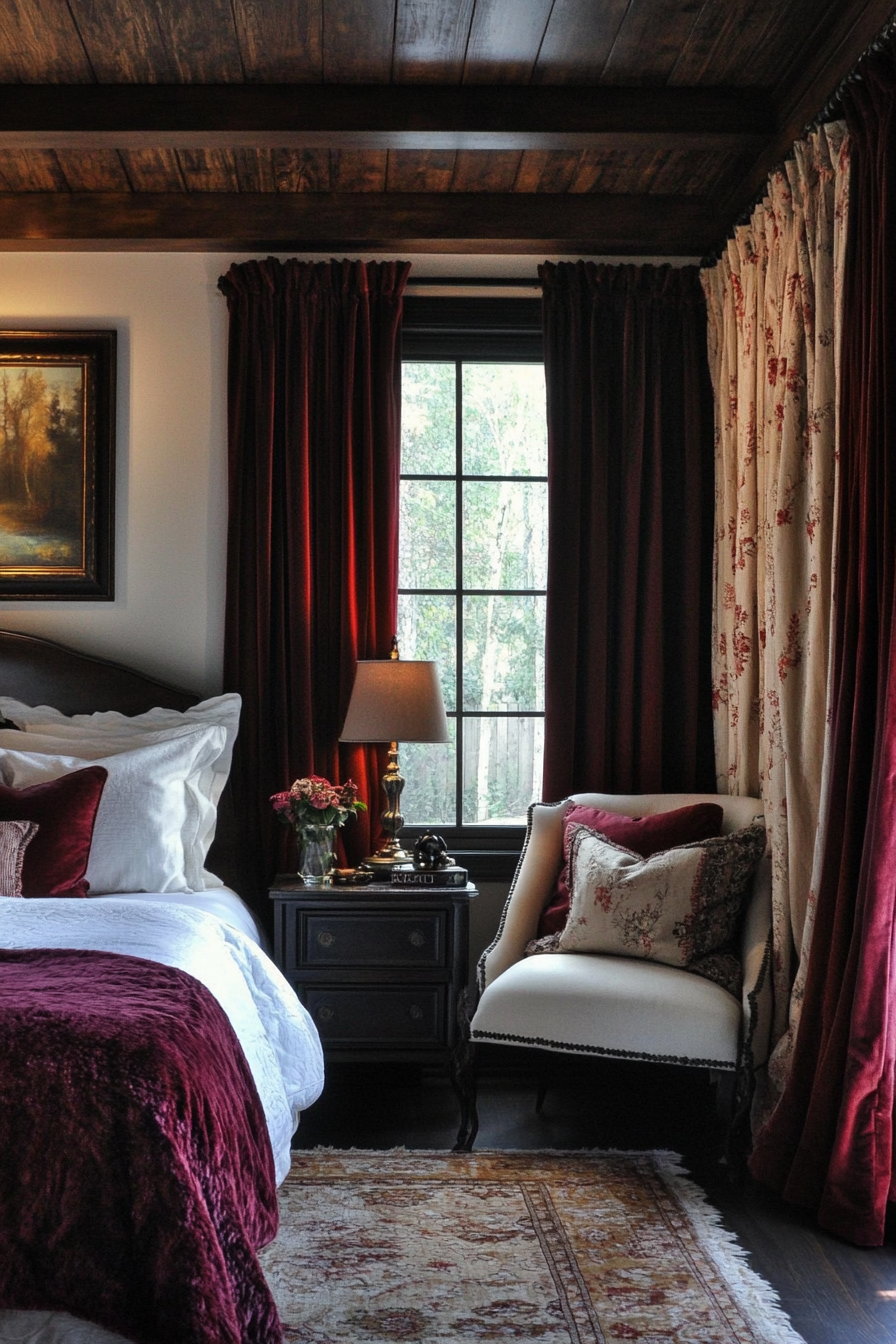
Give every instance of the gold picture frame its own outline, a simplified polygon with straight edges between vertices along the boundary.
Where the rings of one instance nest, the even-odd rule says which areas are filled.
[[[111,600],[114,595],[114,513],[116,330],[0,331],[0,600]]]

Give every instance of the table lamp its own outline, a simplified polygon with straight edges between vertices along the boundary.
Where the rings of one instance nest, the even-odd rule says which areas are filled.
[[[405,781],[398,768],[398,742],[445,742],[449,740],[447,720],[435,662],[400,660],[397,639],[393,638],[391,656],[387,659],[358,661],[354,685],[340,741],[363,743],[389,742],[388,765],[382,780],[387,806],[380,819],[387,838],[373,855],[363,861],[361,867],[385,875],[396,865],[411,861],[412,856],[401,847],[397,837],[405,821],[400,811],[400,800]]]

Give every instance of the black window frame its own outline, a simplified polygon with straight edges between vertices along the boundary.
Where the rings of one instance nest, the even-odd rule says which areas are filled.
[[[540,298],[408,296],[404,300],[402,322],[402,360],[520,363],[543,363],[542,303]],[[526,826],[477,824],[437,827],[455,861],[468,869],[472,881],[512,881],[525,837]],[[406,849],[412,847],[414,839],[433,827],[408,823],[401,832]],[[462,662],[458,659],[458,687],[462,685]],[[454,475],[459,491],[465,478]],[[457,527],[461,529],[461,513],[457,511]]]

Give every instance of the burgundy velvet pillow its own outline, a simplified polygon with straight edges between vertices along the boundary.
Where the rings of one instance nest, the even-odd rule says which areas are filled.
[[[647,858],[663,850],[719,836],[722,830],[723,810],[720,804],[697,803],[667,812],[636,818],[583,805],[572,805],[564,817],[563,865],[558,876],[556,890],[541,915],[537,936],[541,937],[562,931],[566,924],[570,901],[568,877],[569,838],[572,826],[583,825],[600,833],[613,843]]]
[[[23,788],[0,785],[0,820],[24,820],[38,822],[39,829],[25,852],[22,877],[22,896],[27,897],[85,897],[89,886],[85,878],[96,815],[108,773],[103,766],[91,766],[46,782]]]

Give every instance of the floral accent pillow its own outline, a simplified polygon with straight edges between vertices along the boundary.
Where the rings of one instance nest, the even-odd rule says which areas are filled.
[[[22,895],[22,872],[25,854],[28,844],[39,829],[37,823],[31,821],[9,820],[0,822],[0,898],[12,897],[19,899]]]
[[[726,946],[733,937],[758,864],[766,845],[765,827],[760,821],[736,832],[664,850],[646,859],[607,840],[603,835],[584,826],[576,827],[570,845],[571,903],[569,919],[557,942],[561,951],[598,952],[643,958],[682,968]]]
[[[574,826],[583,824],[614,842],[646,858],[661,850],[721,835],[724,815],[721,805],[704,802],[636,818],[580,804],[572,804],[565,813],[564,824],[563,863],[557,878],[556,888],[540,918],[538,929],[539,936],[562,932],[568,918],[570,902],[569,852]]]

